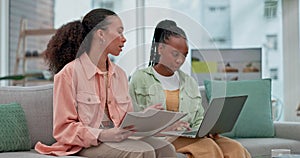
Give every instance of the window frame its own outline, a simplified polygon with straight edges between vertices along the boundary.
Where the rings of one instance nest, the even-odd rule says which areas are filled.
[[[8,69],[9,61],[8,57],[9,53],[8,54],[9,38],[8,33],[10,33],[6,30],[9,30],[9,0],[1,0],[0,3],[0,35],[1,33],[0,40],[0,76],[3,76],[8,75]],[[0,86],[3,86],[8,84],[8,82],[6,81],[1,81],[0,84]]]

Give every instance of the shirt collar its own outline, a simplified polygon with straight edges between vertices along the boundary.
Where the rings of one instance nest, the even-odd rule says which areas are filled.
[[[149,67],[148,67],[145,69],[143,71],[150,75],[151,75],[157,80],[159,80],[155,77],[154,73],[154,69],[153,71],[154,68],[151,66]],[[185,77],[186,77],[185,73],[179,69],[180,70],[177,70],[179,76],[180,82],[184,82],[185,81]]]
[[[100,74],[104,74],[104,72],[103,72],[92,62],[87,54],[88,53],[83,53],[79,58],[80,61],[87,77],[89,79],[91,79],[96,73]],[[109,75],[113,75],[115,72],[115,64],[111,62],[109,58],[108,59],[108,68],[109,66],[108,73]]]

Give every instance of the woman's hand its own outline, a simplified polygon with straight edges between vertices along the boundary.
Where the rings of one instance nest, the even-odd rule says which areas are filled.
[[[189,123],[184,121],[177,121],[177,122],[165,129],[164,131],[171,131],[186,130],[191,130]]]
[[[102,142],[120,142],[126,139],[133,134],[134,134],[135,130],[134,131],[134,126],[130,126],[122,128],[116,127],[108,129],[103,129],[98,137],[98,140]]]
[[[208,134],[207,138],[208,137],[213,139],[217,139],[221,137],[220,136],[219,134]]]

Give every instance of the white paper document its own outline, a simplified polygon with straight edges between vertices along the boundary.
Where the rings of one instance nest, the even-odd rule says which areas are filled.
[[[136,130],[135,134],[132,136],[141,137],[145,137],[154,135],[158,133],[169,126],[173,124],[182,118],[186,115],[186,113],[176,112],[161,110],[151,109],[149,109],[143,112],[128,112],[125,116],[120,126],[122,128],[127,126],[134,125],[134,129]]]

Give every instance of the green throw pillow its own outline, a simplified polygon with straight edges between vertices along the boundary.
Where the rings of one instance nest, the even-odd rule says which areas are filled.
[[[257,80],[251,80],[229,81],[204,81],[206,93],[209,101],[212,98],[224,96],[249,95],[237,121],[232,131],[223,135],[225,136],[238,138],[267,137],[274,137],[274,126],[272,118],[271,99],[271,79],[261,79]]]
[[[16,103],[13,103],[9,104],[0,104],[0,152],[15,151],[21,151],[30,150],[31,147],[31,143],[30,139],[24,111],[20,105]]]

